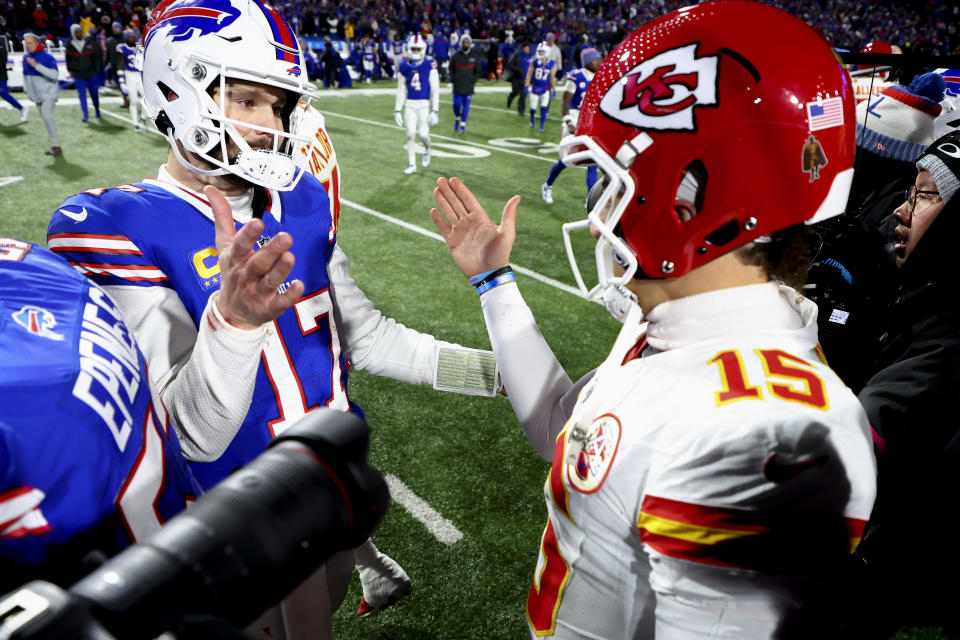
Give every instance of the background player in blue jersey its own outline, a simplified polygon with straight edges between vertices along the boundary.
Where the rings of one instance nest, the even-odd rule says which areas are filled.
[[[549,58],[550,50],[549,46],[546,42],[542,42],[537,46],[535,58],[527,71],[525,86],[530,92],[530,104],[529,108],[531,129],[535,126],[535,115],[538,107],[540,111],[539,131],[543,132],[548,112],[551,95],[556,86],[555,69],[555,62]]]
[[[101,289],[48,250],[19,240],[0,239],[0,399],[0,544],[0,594],[30,579],[49,579],[65,587],[87,572],[83,558],[94,549],[109,556],[154,532],[201,492],[187,466],[162,403],[151,391],[144,360],[114,301]]]
[[[139,71],[136,66],[137,42],[137,32],[132,29],[123,30],[124,41],[116,46],[116,57],[119,66],[118,77],[123,94],[128,97],[131,118],[134,123],[134,129],[138,131],[142,128],[140,117],[140,103],[143,93],[142,84]]]
[[[422,160],[423,167],[429,166],[431,157],[431,146],[428,127],[438,123],[439,96],[439,79],[436,61],[426,55],[426,44],[422,36],[417,34],[410,36],[407,42],[408,59],[401,61],[398,70],[398,82],[395,106],[395,121],[399,127],[403,127],[406,120],[408,165],[404,172],[407,176],[416,172],[416,146],[415,137],[418,132],[425,149]]]
[[[579,109],[584,94],[596,71],[602,62],[602,56],[595,48],[587,47],[581,51],[581,68],[573,70],[565,76],[561,130],[561,139],[575,133],[579,117]],[[552,192],[552,186],[556,179],[566,166],[562,158],[551,169],[547,179],[541,190],[543,200],[550,205],[553,201]],[[588,193],[597,180],[598,172],[596,165],[590,165],[587,169],[586,183]]]
[[[374,76],[374,71],[376,66],[377,50],[376,43],[370,38],[368,34],[364,34],[359,45],[363,75],[366,83],[371,83]]]
[[[202,485],[213,484],[260,453],[270,440],[307,412],[322,406],[361,413],[347,395],[347,372],[351,366],[416,384],[445,385],[435,362],[458,347],[409,329],[379,313],[349,276],[349,263],[336,241],[336,216],[323,185],[295,165],[292,151],[306,147],[306,158],[326,143],[305,127],[298,105],[316,98],[316,90],[302,73],[299,49],[288,23],[269,5],[258,0],[178,0],[157,6],[144,33],[143,72],[145,110],[170,143],[169,157],[156,179],[109,189],[93,189],[69,198],[52,218],[47,242],[79,269],[111,290],[142,345],[151,375],[169,410],[177,417],[183,446]],[[284,618],[288,638],[317,637],[329,632],[331,611],[343,600],[354,558],[333,560],[290,600],[311,603]],[[366,560],[380,570],[376,580],[363,582],[365,600],[372,610],[386,605],[410,583],[404,572],[375,552]],[[489,388],[464,392],[494,394],[495,371],[488,371]],[[296,240],[296,259],[289,249]]]

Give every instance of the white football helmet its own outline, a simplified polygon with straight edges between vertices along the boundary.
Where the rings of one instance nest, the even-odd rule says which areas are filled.
[[[144,30],[142,48],[138,57],[142,71],[145,111],[167,139],[181,163],[192,171],[204,175],[236,175],[251,183],[272,189],[291,190],[303,174],[292,159],[294,149],[313,142],[308,132],[299,136],[295,107],[302,101],[308,103],[317,97],[317,89],[308,80],[298,40],[289,24],[271,5],[261,0],[164,0],[154,10]],[[281,89],[288,95],[282,115],[284,130],[270,129],[227,117],[223,108],[212,97],[216,88],[223,97],[229,80],[247,81]],[[270,149],[252,149],[237,131],[237,126],[269,134],[273,141]],[[211,170],[197,167],[183,157],[177,144],[217,168]]]
[[[426,44],[423,38],[420,34],[414,34],[409,37],[406,43],[409,60],[414,63],[419,63],[425,58]]]
[[[549,58],[550,50],[550,46],[544,41],[539,43],[536,50],[536,58],[542,62],[546,62]]]

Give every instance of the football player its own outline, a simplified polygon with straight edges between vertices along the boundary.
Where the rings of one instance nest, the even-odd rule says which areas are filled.
[[[377,50],[376,43],[372,40],[368,34],[364,34],[361,39],[360,46],[360,50],[361,60],[365,83],[371,83],[376,65]]]
[[[142,127],[139,112],[140,102],[143,92],[141,79],[136,60],[137,54],[137,32],[132,29],[123,30],[123,42],[116,46],[116,58],[121,65],[118,76],[124,95],[128,97],[130,113],[136,131],[140,131]]]
[[[299,47],[286,20],[262,0],[168,0],[155,8],[143,36],[142,70],[145,112],[170,143],[169,155],[157,178],[107,189],[92,189],[69,198],[55,213],[48,229],[48,245],[112,294],[142,345],[154,384],[177,423],[182,446],[201,485],[209,487],[262,452],[269,440],[311,409],[325,406],[363,414],[347,393],[347,375],[351,366],[405,381],[468,393],[495,394],[495,370],[478,371],[484,388],[467,388],[443,377],[447,369],[436,364],[452,358],[479,370],[490,361],[477,354],[409,329],[378,312],[349,275],[349,263],[336,241],[336,222],[324,186],[295,164],[294,152],[309,157],[322,141],[304,127],[298,104],[312,101],[318,93],[302,71]],[[329,635],[330,609],[342,600],[354,562],[348,561],[328,562],[330,596],[293,593],[289,602],[308,603],[284,619],[289,637]],[[384,581],[383,592],[364,596],[373,609],[388,604],[397,581]]]
[[[563,227],[577,283],[589,298],[603,301],[624,326],[605,362],[575,384],[568,378],[540,334],[509,267],[519,195],[509,200],[497,227],[462,182],[440,178],[431,215],[462,271],[475,285],[511,403],[531,444],[552,466],[544,488],[548,518],[527,603],[530,637],[629,639],[641,637],[841,637],[846,603],[844,572],[874,503],[876,470],[870,426],[856,397],[824,362],[817,346],[816,306],[795,289],[809,262],[804,224],[842,213],[850,186],[854,155],[854,95],[849,77],[823,37],[801,21],[775,8],[744,1],[694,5],[654,20],[627,37],[601,64],[582,102],[577,134],[561,143],[571,164],[595,162],[605,174],[590,196],[588,219]],[[569,235],[589,228],[596,239],[597,285],[586,288]],[[799,162],[810,135],[819,142],[828,161],[812,183]]]
[[[565,76],[561,130],[561,140],[566,137],[575,133],[579,116],[579,108],[586,90],[596,71],[602,62],[602,56],[595,48],[585,47],[581,52],[581,68],[570,72]],[[552,185],[566,166],[561,158],[551,169],[547,179],[541,188],[542,198],[547,204],[553,204]],[[586,181],[587,193],[597,181],[598,171],[596,165],[592,165],[587,168]]]
[[[545,42],[541,42],[537,47],[535,57],[528,69],[525,84],[526,91],[530,94],[530,104],[529,108],[531,129],[535,126],[535,114],[539,107],[540,113],[539,132],[543,132],[549,108],[550,98],[556,88],[555,63],[550,57],[550,46]]]
[[[438,124],[439,96],[439,78],[436,60],[426,56],[426,43],[421,35],[415,34],[407,39],[407,58],[399,63],[395,107],[395,120],[398,127],[403,127],[406,121],[408,165],[404,171],[407,176],[416,172],[416,145],[415,138],[418,133],[425,148],[422,160],[422,167],[428,167],[431,159],[431,146],[428,127]]]
[[[153,533],[201,493],[181,452],[176,430],[171,428],[165,408],[150,386],[144,359],[115,302],[99,287],[48,250],[24,241],[0,238],[0,348],[4,355],[0,367],[0,523],[0,592],[5,592],[31,579],[46,579],[67,587],[90,570],[85,558],[93,551],[110,556]]]

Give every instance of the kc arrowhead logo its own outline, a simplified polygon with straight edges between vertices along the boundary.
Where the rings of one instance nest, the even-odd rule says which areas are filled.
[[[695,107],[715,106],[717,102],[717,84],[718,56],[696,57],[696,43],[660,53],[644,61],[632,69],[609,89],[600,102],[600,110],[611,118],[623,124],[649,130],[696,132]]]

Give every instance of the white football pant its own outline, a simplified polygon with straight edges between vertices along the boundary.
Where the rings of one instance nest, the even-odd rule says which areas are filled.
[[[428,120],[430,104],[430,100],[406,100],[404,110],[404,116],[407,132],[407,145],[408,165],[416,165],[416,146],[415,137],[418,132],[425,149],[425,153],[430,153],[431,146],[429,134],[429,124]]]
[[[125,70],[122,75],[126,91],[129,98],[129,106],[131,117],[135,125],[140,124],[139,115],[139,108],[141,99],[143,94],[142,78],[140,72]]]

